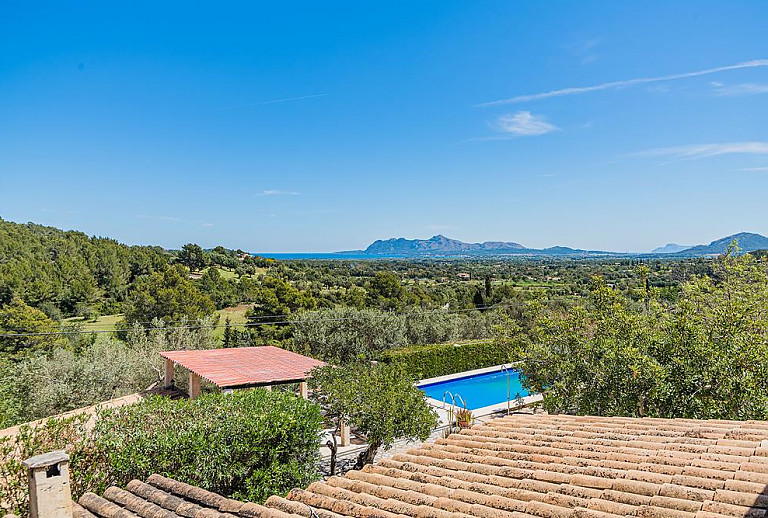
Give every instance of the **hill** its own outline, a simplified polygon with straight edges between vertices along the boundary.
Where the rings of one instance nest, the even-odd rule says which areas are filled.
[[[700,245],[689,248],[681,252],[682,255],[691,256],[716,255],[725,253],[732,242],[736,242],[741,252],[745,253],[768,248],[768,237],[759,234],[743,232],[712,241],[709,245]]]
[[[674,243],[669,243],[665,245],[654,249],[649,253],[654,254],[672,254],[679,253],[692,247],[689,245],[681,245]]]
[[[469,243],[449,238],[442,235],[437,235],[425,240],[419,239],[393,238],[375,241],[363,251],[342,252],[339,254],[360,254],[375,257],[468,257],[501,256],[568,257],[631,257],[649,255],[662,255],[686,257],[724,254],[734,239],[738,244],[742,253],[768,248],[768,238],[759,234],[742,232],[716,240],[707,245],[688,246],[671,243],[655,249],[647,254],[627,253],[579,249],[561,246],[555,246],[541,249],[529,248],[517,242],[493,241],[478,243]]]
[[[411,240],[403,238],[393,238],[385,240],[377,240],[367,247],[364,253],[375,255],[416,255],[434,253],[450,253],[473,252],[508,250],[525,250],[522,245],[512,242],[499,242],[467,243],[440,235],[437,235],[425,240],[415,239]]]
[[[345,253],[360,253],[373,256],[406,257],[483,256],[511,255],[550,256],[621,255],[609,252],[591,251],[558,246],[542,249],[528,248],[516,242],[494,241],[488,241],[480,243],[468,243],[446,237],[442,235],[437,235],[425,240],[417,239],[393,238],[375,241],[363,251]]]
[[[170,254],[160,247],[128,246],[111,239],[99,237],[90,237],[81,232],[63,230],[31,223],[21,224],[0,220],[0,304],[16,295],[28,304],[41,309],[55,319],[65,316],[90,314],[94,308],[107,310],[124,300],[130,286],[137,277],[162,269],[170,260]]]

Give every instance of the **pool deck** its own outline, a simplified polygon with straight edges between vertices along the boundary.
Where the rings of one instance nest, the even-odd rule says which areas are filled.
[[[534,394],[523,398],[506,401],[472,410],[473,415],[475,418],[500,412],[517,410],[526,407],[543,400],[543,396],[539,394]],[[515,364],[511,363],[478,369],[442,376],[424,379],[416,383],[417,387],[479,375],[494,372],[501,371],[504,369],[514,369]],[[427,397],[428,403],[437,410],[443,424],[448,423],[447,410],[450,404],[446,402]]]

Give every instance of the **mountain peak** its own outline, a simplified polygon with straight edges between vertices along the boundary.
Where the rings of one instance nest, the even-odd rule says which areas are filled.
[[[512,242],[498,242],[468,243],[446,237],[440,233],[426,240],[416,239],[394,238],[383,240],[377,240],[366,249],[364,253],[379,255],[424,255],[437,254],[478,253],[502,250],[526,250],[522,245]]]

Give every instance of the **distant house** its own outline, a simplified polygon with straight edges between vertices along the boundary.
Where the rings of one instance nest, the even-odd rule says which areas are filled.
[[[471,274],[461,272],[463,273],[459,273],[455,276],[460,280],[465,281],[467,281],[471,280]]]

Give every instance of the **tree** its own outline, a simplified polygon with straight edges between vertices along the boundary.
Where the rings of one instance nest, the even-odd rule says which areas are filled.
[[[207,263],[207,257],[205,252],[199,245],[191,243],[183,245],[178,257],[180,263],[188,267],[192,271],[198,271],[204,268]]]
[[[403,371],[395,366],[379,364],[350,364],[345,366],[326,366],[313,369],[309,382],[313,390],[313,398],[326,410],[326,416],[338,423],[343,419],[365,437],[369,447],[358,457],[357,468],[372,463],[379,448],[388,449],[396,439],[426,440],[438,423],[437,413],[428,405],[424,394]]]
[[[367,293],[369,306],[378,307],[382,309],[401,309],[404,305],[406,300],[407,294],[398,277],[394,274],[388,271],[378,271],[369,282],[366,289]]]
[[[295,316],[292,320],[294,346],[299,350],[328,361],[343,363],[374,359],[379,352],[390,348],[407,344],[404,319],[397,315],[375,310],[358,310],[351,308],[338,308],[338,309],[303,312]]]
[[[214,267],[209,267],[203,274],[196,284],[197,288],[211,299],[218,309],[222,309],[234,305],[237,301],[236,287],[229,281],[222,276],[218,268]]]
[[[225,326],[223,336],[223,348],[229,348],[234,347],[234,341],[233,332],[231,324],[231,320],[228,315],[225,320]]]
[[[59,329],[58,325],[41,311],[28,305],[18,298],[14,298],[8,303],[0,307],[0,335],[19,335],[0,337],[0,354],[13,358],[18,358],[25,353],[34,350],[49,350],[63,343],[61,337],[55,334]]]
[[[768,415],[768,299],[768,270],[765,263],[748,256],[739,257],[731,252],[716,262],[711,275],[696,276],[683,285],[676,305],[665,305],[652,298],[635,310],[627,298],[596,278],[588,304],[572,308],[567,314],[551,315],[542,313],[529,333],[508,333],[503,340],[521,342],[518,352],[525,381],[530,389],[544,394],[544,406],[548,411],[596,415],[612,415],[707,419],[767,419]]]
[[[205,295],[199,292],[188,277],[185,269],[178,265],[140,278],[129,293],[125,315],[125,321],[129,324],[136,322],[148,322],[158,318],[167,323],[175,323],[185,319],[193,322],[199,319],[213,315],[215,307],[212,301]]]
[[[255,295],[254,306],[247,316],[259,322],[260,317],[284,317],[276,320],[284,320],[294,312],[303,309],[316,309],[317,301],[308,293],[295,288],[290,282],[278,277],[269,276],[264,278]]]

